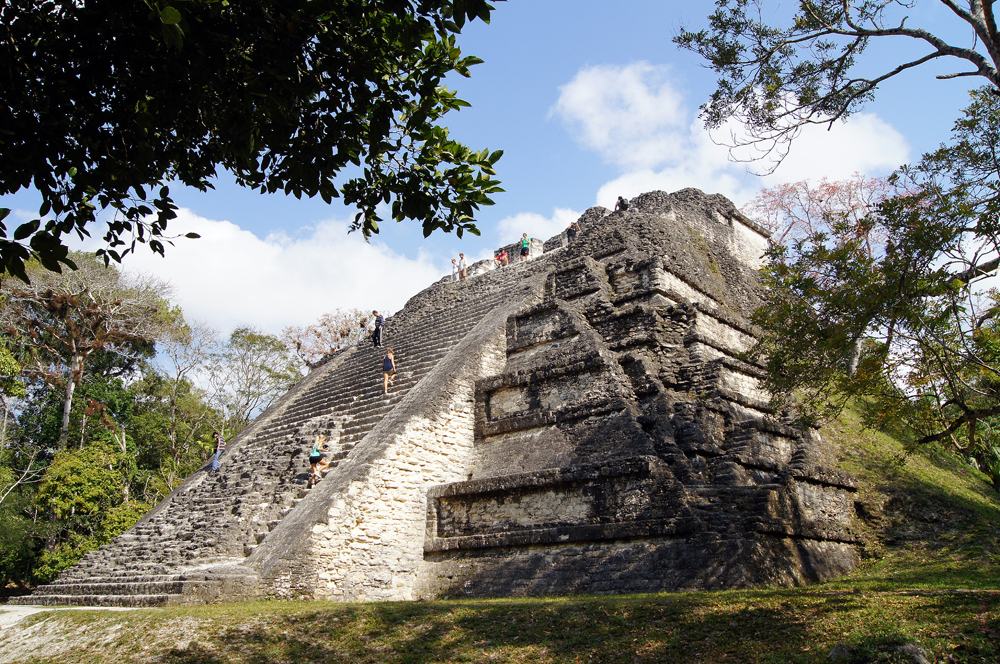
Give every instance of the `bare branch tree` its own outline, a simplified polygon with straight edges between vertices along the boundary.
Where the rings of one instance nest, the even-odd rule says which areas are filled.
[[[955,60],[961,70],[936,77],[940,79],[973,76],[985,79],[996,93],[1000,87],[1000,39],[991,2],[979,0],[935,0],[945,6],[953,20],[927,27],[913,26],[907,14],[920,0],[802,0],[793,16],[779,14],[782,9],[761,0],[720,0],[706,30],[690,31],[683,28],[674,41],[682,47],[700,53],[719,76],[716,90],[702,108],[702,115],[708,128],[718,130],[734,120],[740,131],[730,131],[728,143],[731,148],[753,148],[751,159],[770,157],[772,171],[786,154],[791,141],[808,125],[830,125],[861,109],[874,95],[880,83],[936,60]],[[918,43],[927,49],[921,56],[896,61],[861,59],[873,40],[885,41],[892,38]],[[943,36],[963,33],[965,38],[951,42]]]
[[[357,344],[368,332],[370,314],[357,309],[345,310],[337,310],[323,314],[316,323],[301,327],[291,326],[284,328],[281,338],[292,351],[309,367],[313,367],[328,355],[346,347]]]

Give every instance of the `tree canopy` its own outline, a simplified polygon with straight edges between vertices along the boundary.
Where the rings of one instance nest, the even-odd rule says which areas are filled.
[[[161,314],[170,291],[170,286],[151,277],[123,274],[112,267],[103,265],[93,255],[69,254],[79,267],[66,275],[45,271],[35,262],[25,266],[33,274],[32,283],[26,284],[7,279],[0,287],[0,328],[11,342],[18,347],[26,375],[64,390],[65,400],[60,438],[64,441],[67,434],[74,392],[89,370],[95,354],[121,355],[125,366],[153,354],[153,344],[163,333],[168,323]]]
[[[219,0],[133,1],[9,0],[0,9],[0,196],[33,186],[43,197],[37,218],[10,229],[4,224],[10,210],[0,210],[0,271],[27,278],[23,265],[33,253],[51,271],[74,265],[63,239],[70,234],[85,236],[104,211],[108,224],[102,256],[117,261],[142,241],[161,254],[175,210],[167,184],[176,181],[205,191],[221,167],[232,172],[239,184],[263,192],[323,197],[328,203],[337,196],[359,209],[353,225],[367,237],[378,232],[379,210],[386,204],[393,220],[421,219],[425,236],[436,230],[477,233],[472,215],[499,190],[493,167],[502,152],[474,151],[451,139],[439,121],[446,112],[468,105],[441,84],[450,72],[466,76],[479,59],[462,55],[455,38],[467,20],[489,20],[492,7],[486,0],[260,0],[252,3]]]
[[[367,335],[371,314],[356,308],[348,310],[339,309],[322,314],[316,323],[305,326],[289,326],[283,329],[281,339],[308,367],[315,367],[327,356],[343,348],[354,345]]]
[[[794,394],[805,415],[821,419],[834,414],[850,399],[857,397],[871,427],[887,430],[914,446],[940,442],[957,449],[1000,472],[1000,295],[991,279],[1000,264],[1000,161],[1000,96],[988,88],[972,93],[972,103],[954,127],[953,141],[892,176],[876,198],[866,201],[867,214],[857,215],[850,209],[830,209],[823,221],[786,245],[773,245],[766,270],[767,302],[754,316],[764,332],[756,352],[768,369],[767,386],[782,399]]]
[[[223,343],[205,324],[184,321],[183,312],[168,301],[169,290],[145,277],[123,273],[90,255],[71,254],[79,269],[56,274],[30,262],[31,282],[27,287],[14,279],[5,279],[0,288],[0,324],[5,334],[0,349],[0,402],[4,409],[0,437],[0,585],[42,583],[126,529],[209,459],[214,450],[213,429],[230,438],[301,376],[300,364],[277,337],[241,327]],[[150,362],[154,341],[161,351],[159,363]]]
[[[709,29],[696,31],[682,30],[674,41],[682,47],[700,53],[719,76],[716,90],[701,109],[708,128],[719,128],[730,120],[737,120],[747,131],[746,139],[735,137],[737,143],[752,144],[766,153],[781,157],[803,125],[832,123],[861,109],[883,82],[913,68],[941,59],[955,62],[956,70],[937,78],[978,77],[988,81],[995,93],[1000,86],[997,68],[1000,56],[1000,36],[990,0],[922,0],[922,4],[940,2],[954,19],[948,24],[916,25],[907,14],[919,0],[799,0],[793,15],[775,4],[754,0],[718,0],[716,10],[709,18]],[[862,55],[874,41],[895,37],[924,45],[923,53],[912,58],[865,60]]]
[[[218,424],[222,435],[227,435],[227,425],[238,431],[249,424],[253,419],[285,393],[302,377],[301,363],[290,348],[278,337],[249,326],[242,326],[233,331],[224,345],[211,357],[209,373],[213,403],[226,418]]]

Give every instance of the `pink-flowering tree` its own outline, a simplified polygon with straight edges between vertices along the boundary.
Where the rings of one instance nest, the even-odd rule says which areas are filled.
[[[367,334],[371,315],[356,308],[347,310],[338,309],[324,314],[314,323],[306,326],[290,326],[283,329],[282,339],[290,349],[294,351],[298,357],[310,367],[314,366],[326,356],[343,348],[356,344]]]
[[[775,244],[784,245],[822,232],[835,237],[837,241],[845,241],[844,233],[860,240],[870,256],[885,243],[885,233],[866,220],[880,204],[899,191],[887,178],[872,178],[856,173],[848,179],[832,182],[824,178],[814,186],[807,180],[785,183],[762,189],[758,195],[742,208],[743,213],[769,230]]]

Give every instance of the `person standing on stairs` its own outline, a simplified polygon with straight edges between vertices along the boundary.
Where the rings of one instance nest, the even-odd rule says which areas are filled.
[[[396,368],[393,349],[388,347],[382,368],[383,372],[383,381],[384,393],[388,395],[388,386],[393,383],[396,375]]]
[[[459,270],[459,280],[465,280],[467,275],[466,273],[467,267],[467,262],[464,253],[460,253],[458,266]]]
[[[573,221],[568,227],[566,232],[567,236],[567,242],[570,243],[574,241],[577,237],[577,233],[581,230],[579,225],[577,221]]]
[[[216,450],[211,465],[211,472],[216,473],[220,466],[220,459],[226,448],[226,440],[217,432],[213,432],[213,437],[216,442]]]
[[[459,280],[459,270],[458,265],[456,259],[451,259],[452,267],[452,282],[455,282]]]
[[[374,347],[378,348],[382,346],[382,342],[384,321],[383,317],[379,313],[378,311],[372,311],[376,318],[375,319],[375,327],[371,337]]]
[[[322,473],[329,465],[331,461],[324,459],[324,452],[330,450],[326,443],[326,436],[320,433],[317,437],[309,456],[312,472],[310,482],[310,488],[314,486]]]

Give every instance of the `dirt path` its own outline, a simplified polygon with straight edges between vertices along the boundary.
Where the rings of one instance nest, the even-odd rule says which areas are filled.
[[[133,609],[113,607],[81,607],[15,606],[1,605],[0,610],[0,663],[17,662],[33,657],[53,657],[73,648],[79,643],[72,637],[78,635],[72,630],[68,631],[47,620],[28,627],[20,627],[19,623],[26,617],[33,614],[57,610],[94,610],[127,611]]]

